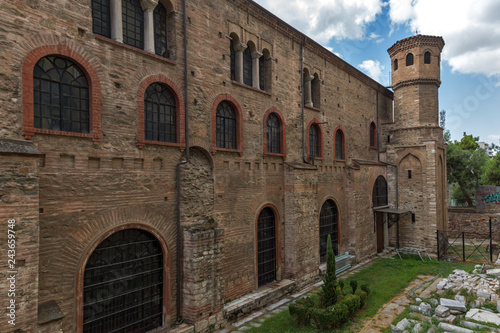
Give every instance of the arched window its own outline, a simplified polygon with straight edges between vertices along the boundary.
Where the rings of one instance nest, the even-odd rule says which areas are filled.
[[[317,124],[313,124],[310,126],[309,133],[309,156],[311,159],[320,157],[320,140],[319,129]]]
[[[93,31],[94,34],[96,34],[111,38],[111,19],[110,0],[92,0],[91,6],[92,6]]]
[[[388,202],[388,196],[387,183],[384,177],[382,176],[378,176],[373,187],[372,198],[373,207],[387,206]]]
[[[142,49],[144,48],[144,13],[140,4],[140,0],[122,0],[123,39],[123,42],[128,45],[136,47]]]
[[[424,53],[424,64],[430,64],[431,62],[431,53],[428,51]]]
[[[34,114],[34,128],[71,132],[84,133],[89,133],[89,86],[85,75],[77,65],[68,59],[53,55],[50,55],[40,59],[35,66],[33,74]]]
[[[338,212],[336,204],[331,200],[327,200],[321,208],[320,215],[320,256],[320,262],[326,262],[327,240],[329,234],[331,237],[332,245],[335,255],[338,255]]]
[[[161,2],[159,2],[155,8],[153,13],[154,21],[154,34],[155,50],[155,54],[164,57],[169,57],[167,49],[167,9],[163,6]]]
[[[243,52],[243,83],[246,85],[252,86],[252,57],[250,47],[247,47]]]
[[[394,62],[394,71],[398,70],[398,59],[395,59]]]
[[[151,141],[169,142],[173,143],[176,142],[177,135],[176,130],[176,104],[174,96],[167,86],[160,83],[152,83],[146,90],[144,98],[144,110],[145,139]]]
[[[85,266],[83,288],[83,332],[129,332],[144,332],[163,326],[163,252],[157,239],[147,232],[137,229],[126,229],[113,234],[99,244],[89,258]]]
[[[409,53],[406,57],[406,66],[410,66],[414,64],[414,57],[412,53]]]
[[[345,160],[345,140],[343,131],[340,128],[336,130],[335,135],[335,160]]]
[[[230,41],[230,70],[231,80],[236,80],[236,55],[234,45],[234,39]]]
[[[321,106],[321,81],[318,74],[316,73],[312,76],[314,77],[311,83],[311,90],[312,106],[316,108],[320,108]]]
[[[370,134],[369,132],[370,138],[370,147],[372,148],[376,148],[377,146],[377,131],[376,126],[374,122],[371,122],[370,125]]]
[[[260,287],[276,280],[276,239],[275,216],[273,210],[267,206],[260,212],[258,219],[257,233],[258,251],[258,286]]]
[[[267,151],[269,153],[281,153],[281,130],[280,121],[278,117],[275,113],[271,113],[268,117],[266,123],[267,132],[266,130]]]
[[[216,145],[218,148],[235,149],[237,148],[236,118],[236,115],[230,103],[226,101],[222,101],[217,107],[216,116]]]

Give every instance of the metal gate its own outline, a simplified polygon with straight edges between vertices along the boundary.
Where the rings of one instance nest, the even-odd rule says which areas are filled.
[[[493,262],[492,220],[490,217],[489,224],[489,234],[459,231],[443,231],[437,230],[437,250],[438,260],[456,261],[485,262]]]

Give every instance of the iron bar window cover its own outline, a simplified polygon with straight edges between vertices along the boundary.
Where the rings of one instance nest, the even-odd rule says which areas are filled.
[[[245,85],[252,86],[252,60],[251,51],[249,47],[247,47],[243,52],[243,82]]]
[[[339,160],[343,160],[345,159],[344,154],[344,136],[342,131],[341,130],[337,130],[335,136],[335,159]]]
[[[34,95],[34,127],[37,128],[61,131],[84,133],[89,133],[89,88],[87,80],[84,74],[77,65],[68,59],[56,56],[48,56],[39,60],[35,66],[33,75]]]
[[[144,13],[140,4],[140,1],[136,0],[122,0],[122,7],[123,42],[128,45],[136,47],[142,49],[144,48]]]
[[[320,261],[325,263],[326,259],[327,243],[327,239],[328,235],[331,235],[332,245],[335,255],[338,255],[338,211],[335,203],[331,200],[327,200],[323,205],[320,212]]]
[[[319,157],[319,132],[318,127],[315,123],[310,126],[309,135],[309,154],[310,158],[314,158]]]
[[[148,331],[163,325],[163,255],[159,242],[150,234],[140,229],[127,229],[113,234],[99,244],[90,257],[85,267],[84,278],[83,332],[132,332],[136,333]]]
[[[258,220],[258,286],[260,287],[270,283],[276,280],[276,246],[275,223],[275,218],[274,213],[271,208],[267,207],[261,211]]]
[[[281,143],[280,121],[275,113],[270,113],[267,119],[266,125],[267,129],[266,135],[267,143],[267,153],[281,153],[280,149]]]
[[[110,0],[92,0],[91,6],[92,6],[93,31],[94,34],[96,34],[111,38],[111,27]]]
[[[216,146],[220,148],[232,149],[236,149],[236,119],[235,112],[232,107],[228,102],[224,101],[217,106],[216,121]]]
[[[154,32],[155,54],[164,57],[168,57],[167,48],[167,12],[165,7],[159,1],[153,12],[154,20]]]
[[[387,206],[388,202],[388,196],[387,183],[384,177],[382,176],[378,176],[375,183],[373,188],[372,197],[373,207]]]
[[[176,104],[174,96],[167,86],[160,83],[153,83],[146,89],[144,102],[145,112],[145,136],[146,140],[176,143]]]

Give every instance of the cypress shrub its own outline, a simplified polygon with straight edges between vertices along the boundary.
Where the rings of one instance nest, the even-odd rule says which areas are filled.
[[[338,286],[336,275],[336,269],[335,256],[332,247],[331,238],[328,234],[327,243],[327,252],[326,256],[327,262],[326,261],[327,268],[326,273],[324,279],[324,283],[322,287],[322,291],[323,291],[321,299],[322,305],[326,308],[336,303],[338,299],[338,290],[341,290]]]

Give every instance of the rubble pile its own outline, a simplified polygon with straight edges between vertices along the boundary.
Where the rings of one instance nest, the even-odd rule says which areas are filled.
[[[391,325],[391,333],[407,333],[436,332],[440,331],[466,333],[482,330],[500,333],[500,301],[499,297],[500,291],[500,269],[493,269],[485,270],[483,265],[476,265],[474,271],[470,274],[463,270],[454,270],[452,274],[437,283],[435,295],[428,299],[416,298],[414,304],[410,305],[410,315],[395,325]]]

